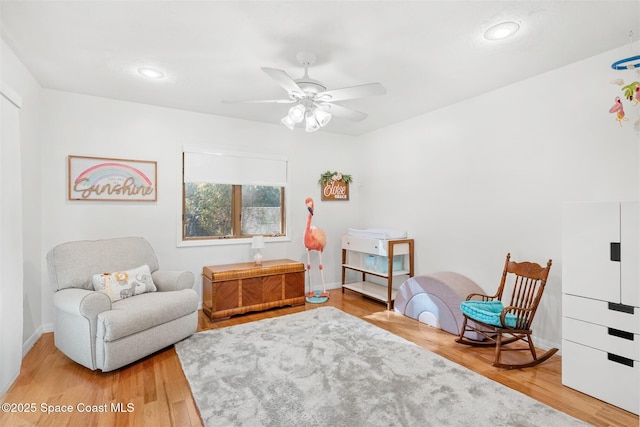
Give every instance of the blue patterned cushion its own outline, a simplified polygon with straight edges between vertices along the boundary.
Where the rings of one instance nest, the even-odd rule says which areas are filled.
[[[488,324],[500,327],[503,327],[500,321],[500,315],[504,307],[501,301],[463,301],[460,305],[461,311],[470,318]],[[514,314],[508,313],[505,319],[506,325],[510,327],[515,327],[517,318]]]

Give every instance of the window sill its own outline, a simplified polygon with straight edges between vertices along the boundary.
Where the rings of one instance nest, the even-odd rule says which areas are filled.
[[[197,240],[179,240],[177,246],[178,248],[183,247],[191,247],[214,246],[222,246],[242,244],[252,244],[252,237],[247,238],[226,238],[207,240],[209,239]],[[266,235],[264,239],[265,243],[276,242],[287,242],[292,240],[289,236],[266,237]]]

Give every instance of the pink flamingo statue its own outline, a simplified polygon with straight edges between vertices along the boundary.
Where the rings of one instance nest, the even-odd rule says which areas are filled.
[[[325,288],[323,268],[321,255],[326,245],[326,237],[324,231],[317,227],[311,225],[312,218],[314,214],[314,202],[312,198],[307,198],[305,202],[309,213],[308,215],[304,237],[304,242],[307,252],[307,270],[309,273],[309,291],[307,294],[308,297],[316,297],[311,282],[311,268],[310,251],[314,250],[318,252],[319,260],[319,269],[321,274],[322,284],[322,291],[321,297],[328,297],[329,295]]]

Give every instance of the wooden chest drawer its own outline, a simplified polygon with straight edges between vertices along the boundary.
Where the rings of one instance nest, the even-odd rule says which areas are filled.
[[[305,268],[303,263],[285,259],[264,261],[261,266],[257,266],[253,263],[244,263],[203,267],[203,310],[212,320],[229,317],[234,315],[276,307],[290,305],[300,305],[305,303]]]
[[[619,361],[613,360],[609,353],[563,339],[562,352],[562,383],[567,386],[612,404],[628,411],[638,414],[640,409],[640,365],[637,361],[630,366]]]

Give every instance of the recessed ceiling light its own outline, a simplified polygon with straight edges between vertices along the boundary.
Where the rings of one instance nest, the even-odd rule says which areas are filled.
[[[515,22],[504,22],[491,27],[484,33],[485,39],[490,40],[501,40],[509,37],[516,33],[519,29],[520,25]]]
[[[154,68],[148,67],[141,67],[137,69],[138,73],[145,77],[153,79],[159,79],[164,77],[164,73]]]

